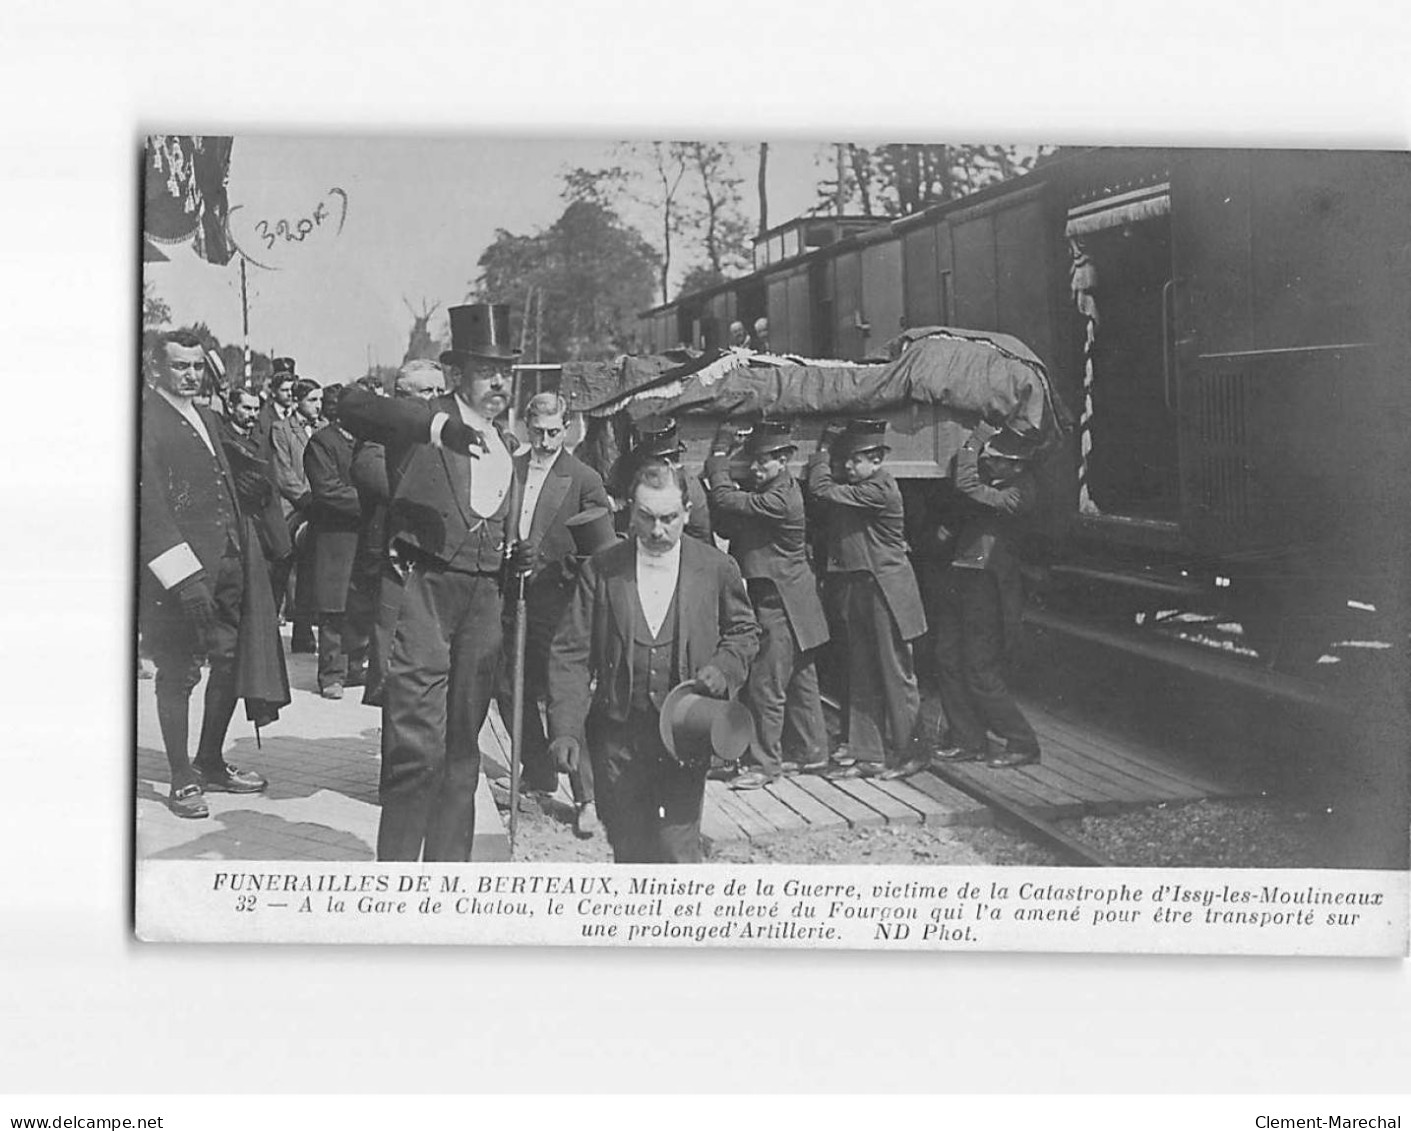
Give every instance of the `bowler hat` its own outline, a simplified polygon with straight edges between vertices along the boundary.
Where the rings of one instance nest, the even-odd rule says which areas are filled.
[[[745,444],[746,453],[750,456],[763,456],[783,450],[796,448],[798,444],[791,438],[791,427],[789,422],[781,420],[760,420],[754,426]]]
[[[510,346],[510,307],[506,304],[479,303],[452,307],[448,311],[451,334],[451,347],[440,355],[442,365],[462,366],[467,359],[512,360],[520,356],[520,351]]]
[[[689,680],[680,684],[667,695],[660,712],[659,729],[661,740],[671,758],[684,768],[705,769],[713,758],[730,763],[737,762],[749,745],[754,733],[752,716],[748,708],[734,699],[723,700],[701,695],[697,681]]]
[[[636,425],[637,441],[632,450],[634,459],[643,459],[652,457],[674,459],[679,459],[685,448],[679,439],[677,421],[669,416],[652,416],[643,418]]]
[[[885,441],[886,421],[875,419],[855,419],[849,421],[840,440],[840,449],[842,454],[846,455],[875,450],[890,450]]]
[[[589,556],[618,541],[611,512],[606,506],[592,506],[568,519],[565,523],[574,541],[576,552],[579,556]]]

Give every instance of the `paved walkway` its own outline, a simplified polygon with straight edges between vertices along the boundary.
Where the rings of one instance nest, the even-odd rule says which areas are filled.
[[[137,682],[137,855],[139,859],[254,859],[368,861],[374,859],[378,817],[380,711],[361,704],[361,689],[350,689],[341,701],[324,700],[318,693],[313,655],[288,655],[293,700],[273,726],[263,729],[259,748],[252,728],[239,706],[227,740],[226,757],[231,764],[263,774],[271,784],[267,792],[253,795],[207,794],[211,816],[200,820],[177,818],[167,806],[168,773],[157,721],[153,681]],[[507,860],[509,846],[483,775],[477,803],[475,860]],[[192,694],[192,737],[197,734],[203,686]]]

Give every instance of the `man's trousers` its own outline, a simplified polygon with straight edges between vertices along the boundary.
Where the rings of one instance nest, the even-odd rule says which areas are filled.
[[[780,595],[772,584],[751,583],[751,598],[761,630],[760,647],[749,671],[744,698],[755,717],[755,738],[750,745],[750,756],[767,775],[778,776],[782,771],[782,762],[786,756],[807,764],[827,760],[829,749],[813,651],[803,652],[799,649]]]
[[[1039,753],[1039,739],[1011,696],[1004,677],[1005,658],[1004,629],[998,586],[994,577],[985,570],[950,567],[943,571],[936,589],[934,633],[938,688],[949,731],[942,740],[964,749],[984,752],[987,748],[987,729],[1006,740],[1008,750],[1024,753]]]
[[[597,808],[617,863],[698,863],[703,860],[700,827],[706,777],[704,767],[697,771],[685,771],[671,762],[660,740],[658,713],[633,710],[625,721],[614,721],[591,711],[587,723],[587,740],[597,792]]]
[[[878,583],[870,572],[845,573],[843,604],[846,631],[849,697],[848,738],[849,754],[858,760],[896,765],[906,761],[919,714],[920,702],[910,643],[903,638]]]
[[[469,861],[474,830],[475,796],[480,768],[479,736],[494,691],[501,652],[501,595],[497,576],[410,567],[403,575],[389,566],[381,590],[382,633],[389,646],[383,656],[381,814],[376,857],[386,861]]]

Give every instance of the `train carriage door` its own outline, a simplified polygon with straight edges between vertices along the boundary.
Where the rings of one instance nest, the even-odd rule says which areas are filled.
[[[1081,514],[1174,525],[1180,510],[1176,391],[1171,366],[1172,228],[1170,187],[1164,173],[1091,186],[1069,203],[1065,230],[1071,258],[1070,290],[1085,331],[1079,336],[1083,375],[1079,435],[1079,508]]]

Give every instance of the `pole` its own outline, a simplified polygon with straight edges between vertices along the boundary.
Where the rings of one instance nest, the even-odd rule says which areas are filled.
[[[251,362],[249,342],[249,314],[246,260],[242,253],[240,257],[240,270],[242,313],[242,337],[243,369],[242,382],[245,387],[249,387],[251,376]]]
[[[513,643],[512,718],[509,723],[511,739],[509,845],[510,858],[514,859],[520,799],[520,784],[522,757],[524,701],[525,697],[525,655],[527,639],[526,608],[526,579],[515,570],[510,578],[515,597],[514,635]],[[524,492],[524,482],[516,475],[512,492],[512,503],[508,517],[513,538],[506,537],[506,553],[512,555],[519,544],[518,531]]]

